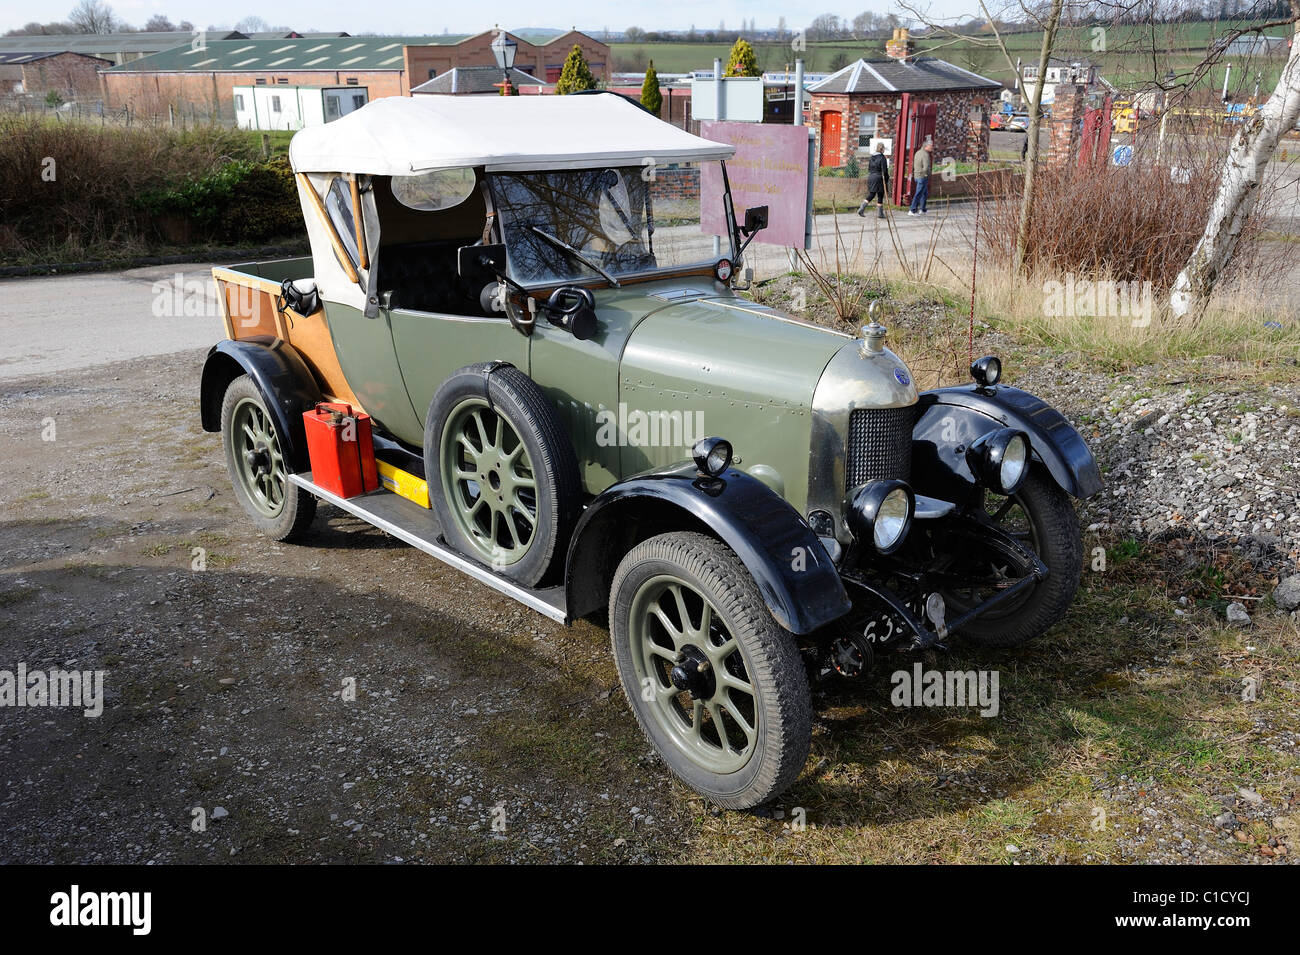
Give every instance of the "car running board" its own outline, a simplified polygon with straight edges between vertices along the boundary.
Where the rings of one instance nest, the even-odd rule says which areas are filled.
[[[384,489],[348,498],[343,498],[313,483],[311,471],[287,475],[290,481],[321,499],[449,565],[555,621],[569,624],[564,586],[535,589],[523,587],[495,573],[449,548],[442,539],[440,526],[433,512],[413,502]]]

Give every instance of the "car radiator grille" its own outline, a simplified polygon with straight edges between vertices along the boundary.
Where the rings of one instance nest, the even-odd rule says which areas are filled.
[[[851,414],[846,457],[846,491],[872,480],[883,479],[909,480],[910,476],[912,429],[915,422],[916,410],[915,405],[899,408],[870,408],[853,410]]]

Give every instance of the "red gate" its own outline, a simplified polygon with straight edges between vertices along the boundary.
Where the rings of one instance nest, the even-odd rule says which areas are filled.
[[[1078,168],[1082,169],[1099,162],[1103,164],[1108,163],[1110,140],[1112,100],[1107,96],[1100,107],[1086,109],[1084,113],[1077,162]]]
[[[911,94],[903,93],[901,99],[898,129],[893,150],[894,172],[892,187],[894,205],[901,205],[910,202],[913,190],[912,169],[912,160],[915,153],[927,139],[933,140],[937,121],[937,104],[913,101]]]

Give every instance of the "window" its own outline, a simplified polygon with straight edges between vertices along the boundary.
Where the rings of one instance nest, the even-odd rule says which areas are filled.
[[[359,264],[355,223],[352,210],[350,189],[342,178],[335,178],[328,189],[325,200],[325,206],[330,219],[354,267]]]
[[[354,94],[352,97],[353,109],[359,109],[366,104],[367,101],[366,94]]]
[[[346,85],[358,85],[358,79],[355,77],[350,77],[346,79]]]
[[[271,104],[271,111],[277,113],[281,112],[281,101],[279,95],[270,96]]]
[[[254,81],[256,85],[266,85],[268,81],[264,78],[258,78]]]
[[[878,114],[874,112],[864,112],[859,115],[858,151],[868,151],[872,141],[878,134]]]
[[[234,98],[235,104],[236,111],[244,111],[244,100],[242,94],[236,94]]]
[[[276,78],[276,83],[280,85],[288,85],[288,78]]]
[[[439,72],[435,69],[429,69],[427,79],[435,79]]]
[[[437,170],[413,176],[394,176],[391,181],[391,191],[399,203],[411,209],[419,211],[434,211],[451,208],[460,204],[470,197],[476,185],[476,179],[473,169],[467,168]]]

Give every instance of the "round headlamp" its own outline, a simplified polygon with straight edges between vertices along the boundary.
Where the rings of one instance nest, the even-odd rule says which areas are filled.
[[[990,355],[979,358],[971,364],[970,371],[972,377],[980,386],[985,387],[997,384],[1001,377],[1002,369],[1000,360],[994,356]]]
[[[876,480],[863,486],[853,494],[847,509],[847,517],[851,530],[859,541],[870,544],[880,554],[890,554],[899,548],[907,537],[915,510],[915,499],[912,491],[904,482],[895,480]]]
[[[702,474],[712,477],[716,477],[723,473],[731,464],[733,451],[729,442],[719,437],[707,437],[699,440],[692,448],[692,455],[697,468]]]
[[[980,482],[1003,495],[1010,495],[1019,489],[1028,473],[1030,460],[1030,447],[1028,437],[1024,432],[1010,428],[1003,428],[986,434],[973,442],[967,452],[967,463]]]

